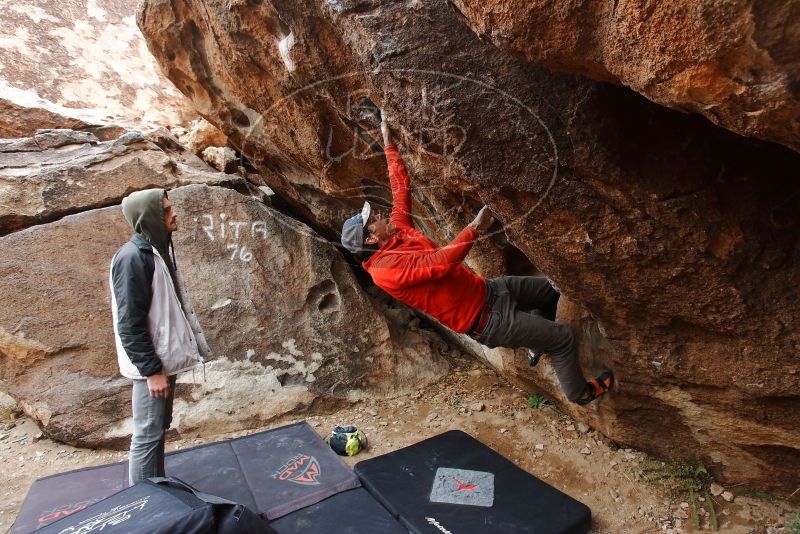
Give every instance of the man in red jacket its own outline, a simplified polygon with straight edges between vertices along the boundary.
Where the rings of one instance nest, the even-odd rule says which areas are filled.
[[[569,400],[581,404],[586,404],[602,395],[613,386],[613,375],[609,370],[587,383],[581,370],[577,356],[577,346],[571,330],[565,325],[554,322],[559,294],[545,277],[503,277],[487,280],[475,274],[463,265],[463,261],[480,234],[487,231],[493,220],[486,207],[482,208],[474,220],[445,247],[439,247],[415,228],[411,213],[410,179],[395,146],[384,113],[381,125],[393,198],[393,207],[389,221],[373,211],[367,201],[360,213],[345,221],[342,232],[342,245],[365,260],[362,265],[378,286],[395,298],[432,316],[455,332],[467,334],[488,347],[529,348],[549,353],[561,386]]]

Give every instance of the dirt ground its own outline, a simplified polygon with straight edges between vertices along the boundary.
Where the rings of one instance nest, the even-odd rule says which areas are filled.
[[[344,461],[350,465],[369,457],[389,452],[451,429],[463,430],[498,451],[524,469],[589,506],[592,510],[594,534],[629,534],[694,532],[687,514],[686,496],[671,498],[664,488],[640,481],[641,463],[646,457],[642,452],[621,448],[552,407],[530,408],[525,395],[500,378],[490,369],[472,360],[453,361],[454,371],[440,382],[413,394],[393,399],[362,403],[336,413],[284,419],[271,427],[305,419],[324,437],[338,424],[354,424],[366,433],[370,441],[370,449]],[[8,532],[31,483],[37,478],[82,467],[125,460],[127,452],[79,449],[42,438],[37,426],[28,418],[21,418],[0,428],[0,469],[2,484],[2,503],[0,507],[0,532]],[[732,503],[714,496],[721,532],[736,534],[770,534],[784,532],[783,526],[798,509],[794,504],[764,495],[760,498],[743,495],[741,488],[725,488],[736,494]],[[188,436],[169,442],[168,450],[180,449],[264,430],[259,428],[233,434]],[[710,532],[710,520],[703,517],[703,529]]]

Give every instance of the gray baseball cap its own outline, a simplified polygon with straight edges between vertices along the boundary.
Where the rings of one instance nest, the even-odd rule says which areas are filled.
[[[370,203],[365,201],[363,206],[361,212],[346,220],[343,225],[341,240],[342,245],[348,250],[353,253],[361,252],[364,248],[364,228],[368,221],[371,211]]]

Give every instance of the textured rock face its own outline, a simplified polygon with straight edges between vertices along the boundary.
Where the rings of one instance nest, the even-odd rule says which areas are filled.
[[[656,102],[672,108],[700,113],[716,124],[746,136],[774,141],[800,151],[800,5],[796,0],[781,0],[766,2],[695,0],[672,2],[645,0],[602,2],[587,0],[566,3],[555,0],[454,0],[475,30],[505,51],[557,71],[574,73],[627,86]]]
[[[190,123],[186,128],[180,127],[175,127],[171,129],[172,132],[183,145],[195,155],[200,156],[205,149],[211,147],[224,147],[227,143],[227,139],[221,131],[204,119],[198,119]]]
[[[201,154],[202,159],[215,169],[221,172],[232,173],[237,171],[237,159],[234,150],[228,147],[215,147],[207,147]]]
[[[363,395],[396,393],[441,376],[448,368],[440,354],[444,344],[431,334],[387,321],[360,287],[339,252],[305,226],[273,210],[253,198],[225,188],[195,185],[176,189],[169,193],[182,227],[174,236],[178,262],[184,272],[194,305],[215,353],[201,382],[201,373],[184,375],[180,382],[199,382],[179,386],[175,420],[177,431],[234,430],[261,424],[287,412],[301,410],[326,399],[356,399]],[[47,436],[87,446],[126,444],[130,428],[129,381],[119,377],[114,349],[107,267],[116,250],[131,234],[117,206],[77,214],[0,238],[0,288],[5,302],[0,312],[0,379],[25,411],[40,421]]]
[[[81,129],[89,125],[81,119],[67,116],[51,111],[44,107],[27,106],[17,102],[0,98],[0,138],[7,138],[28,137],[34,135],[37,129]]]
[[[732,135],[700,118],[666,110],[625,89],[549,71],[517,60],[476,36],[456,10],[444,2],[150,0],[143,3],[137,20],[163,70],[206,119],[220,127],[270,184],[322,229],[335,234],[345,216],[365,198],[386,199],[385,169],[369,107],[373,101],[391,113],[415,184],[415,211],[421,226],[441,242],[466,223],[479,203],[487,203],[505,224],[505,232],[478,243],[468,261],[485,276],[532,269],[531,262],[554,279],[567,296],[560,316],[578,327],[586,369],[613,368],[620,382],[617,393],[590,409],[568,408],[615,439],[666,457],[685,456],[712,467],[721,478],[792,492],[797,486],[800,435],[795,421],[800,402],[797,275],[799,157],[786,149]],[[519,384],[559,393],[546,361],[533,373],[513,351],[486,351],[483,356]]]
[[[113,128],[98,128],[93,131],[55,130],[40,130],[31,138],[0,140],[0,236],[32,225],[51,221],[69,214],[119,203],[124,196],[135,190],[156,187],[167,189],[193,183],[230,184],[237,182],[236,178],[214,172],[198,158],[188,153],[164,132],[154,132],[150,137],[138,132],[126,132]],[[97,135],[105,138],[104,133],[112,140],[101,141]]]
[[[69,116],[76,114],[107,120],[164,125],[182,123],[195,117],[184,99],[159,72],[136,27],[134,16],[136,3],[123,0],[40,0],[24,1],[14,0],[5,4],[0,17],[0,98],[24,107],[70,108],[60,113]],[[39,119],[35,114],[25,114],[19,122],[5,114],[0,120],[0,136],[30,136],[33,132],[24,128]],[[62,127],[76,127],[71,124],[43,122],[33,128]],[[11,122],[19,133],[5,127],[5,122]]]

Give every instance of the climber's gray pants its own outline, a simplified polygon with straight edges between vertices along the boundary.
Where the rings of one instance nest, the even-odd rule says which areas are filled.
[[[493,299],[490,315],[485,328],[474,339],[491,348],[499,347],[536,349],[548,353],[562,389],[569,400],[574,402],[586,393],[587,385],[577,357],[577,345],[569,327],[555,322],[555,308],[559,295],[546,278],[529,276],[523,277],[508,276],[488,280]]]
[[[133,379],[132,398],[133,426],[129,460],[129,484],[132,485],[147,478],[165,476],[164,462],[165,442],[165,432],[170,426],[172,419],[172,410],[176,377],[172,376],[168,378],[170,387],[167,398],[150,396],[146,379]]]

